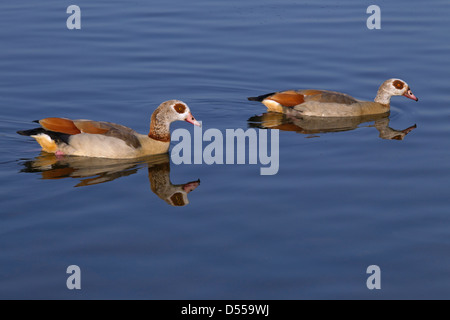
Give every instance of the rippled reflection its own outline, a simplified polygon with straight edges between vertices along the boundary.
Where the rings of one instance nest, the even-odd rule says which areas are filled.
[[[375,123],[369,126],[374,127],[379,131],[379,138],[391,140],[403,140],[407,134],[417,127],[415,124],[403,130],[397,130],[389,127],[390,119],[387,114],[358,117],[332,118],[308,117],[293,117],[285,114],[273,112],[268,112],[261,115],[251,117],[248,121],[250,127],[270,129],[278,129],[284,131],[291,131],[304,134],[313,135],[321,133],[347,131],[357,129],[362,123],[373,122]]]
[[[184,206],[189,203],[188,194],[199,186],[200,180],[188,182],[183,184],[175,185],[171,183],[170,176],[170,160],[168,154],[153,156],[136,160],[129,160],[109,159],[82,157],[57,157],[53,154],[43,152],[32,160],[27,160],[22,163],[24,167],[20,172],[36,173],[40,173],[43,179],[52,179],[75,178],[78,182],[75,187],[89,186],[107,182],[137,173],[140,169],[148,167],[148,176],[151,190],[160,198],[172,206]]]

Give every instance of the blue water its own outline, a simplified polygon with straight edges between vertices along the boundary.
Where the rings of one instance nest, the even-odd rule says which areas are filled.
[[[157,0],[109,1],[3,0],[0,5],[0,200],[0,299],[450,299],[450,210],[449,186],[450,161],[449,54],[450,49],[449,2],[441,0],[410,4],[406,1],[296,1],[292,0],[206,1]],[[195,117],[203,121],[203,130],[266,127],[266,107],[245,98],[278,90],[310,88],[345,92],[357,98],[372,100],[380,83],[393,76],[407,81],[420,102],[394,96],[390,118],[374,119],[329,130],[309,130],[305,124],[277,118],[284,127],[279,136],[280,167],[277,175],[260,176],[260,165],[239,165],[173,164],[169,156],[123,162],[62,158],[42,154],[36,142],[15,132],[35,127],[32,121],[50,116],[111,121],[125,125],[146,134],[151,113],[163,100],[181,99],[189,105]],[[81,8],[81,30],[66,29],[66,8],[74,3]],[[367,6],[374,4],[381,7],[381,30],[367,29]],[[81,268],[81,290],[68,290],[66,268],[72,264]],[[377,264],[381,271],[381,290],[368,290],[366,268]],[[194,132],[188,123],[173,123],[172,130],[182,128]],[[418,126],[406,135],[398,132],[414,125]],[[190,182],[191,193],[181,191]]]

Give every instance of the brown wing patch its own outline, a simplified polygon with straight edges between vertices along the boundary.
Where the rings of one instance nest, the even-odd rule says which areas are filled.
[[[63,133],[71,135],[73,135],[81,133],[81,131],[77,128],[72,120],[64,118],[60,118],[52,117],[50,118],[46,118],[39,121],[39,124],[45,129],[51,131]]]
[[[99,134],[108,136],[120,139],[124,141],[128,145],[137,148],[141,147],[141,143],[135,134],[135,131],[125,126],[113,123],[101,121],[81,120],[74,120],[74,124],[84,133],[93,134]]]
[[[292,90],[288,91],[286,91],[274,94],[266,99],[272,100],[280,104],[285,107],[292,107],[300,104],[304,102],[304,95],[296,92]]]
[[[305,95],[318,95],[322,93],[322,91],[318,90],[310,89],[306,89],[308,90],[304,90],[301,92]]]
[[[395,80],[393,83],[394,87],[401,90],[402,88],[403,90],[404,84],[405,83],[399,80]]]
[[[103,124],[95,121],[83,120],[75,120],[74,123],[79,130],[84,133],[95,134],[104,134],[110,130],[110,128],[106,126],[102,125]]]
[[[126,144],[136,149],[142,147],[141,143],[138,138],[135,134],[136,132],[133,130],[127,127],[119,125],[113,124],[111,129],[106,132],[104,135],[109,136],[123,140]]]
[[[358,102],[356,99],[346,94],[332,91],[323,90],[318,92],[318,94],[310,95],[312,96],[307,96],[307,101],[316,101],[322,103],[333,103],[350,105]]]
[[[186,106],[182,104],[178,103],[174,105],[174,107],[175,111],[181,114],[183,114],[185,112],[186,108]]]

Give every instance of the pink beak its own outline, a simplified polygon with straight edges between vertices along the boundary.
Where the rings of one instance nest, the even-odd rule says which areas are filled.
[[[201,124],[193,117],[192,113],[189,112],[188,116],[186,117],[185,121],[197,126],[201,126]]]
[[[198,181],[194,181],[183,185],[183,188],[186,193],[188,193],[196,189],[200,184],[200,180],[196,180]]]
[[[404,96],[413,100],[418,101],[418,98],[413,94],[409,88],[408,89],[405,93]]]

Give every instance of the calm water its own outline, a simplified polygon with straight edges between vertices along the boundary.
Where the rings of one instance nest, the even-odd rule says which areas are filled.
[[[0,298],[41,299],[336,299],[450,298],[450,199],[448,195],[450,166],[450,92],[449,88],[450,4],[443,0],[434,0],[412,5],[405,1],[296,1],[292,0],[210,1],[153,0],[115,1],[3,1],[0,5],[0,149],[2,153],[0,171]],[[280,170],[275,176],[260,176],[260,165],[176,165],[166,156],[136,161],[100,161],[93,159],[57,159],[42,153],[33,139],[17,135],[15,131],[34,127],[31,121],[50,116],[104,120],[123,124],[143,133],[147,132],[151,113],[162,101],[176,98],[187,102],[206,130],[280,126]],[[333,130],[316,130],[322,126],[266,114],[264,105],[247,101],[246,97],[292,88],[310,88],[342,91],[362,99],[373,99],[381,82],[394,76],[406,80],[420,101],[394,97],[390,117],[331,126]],[[77,3],[82,11],[82,30],[66,29],[67,6]],[[381,30],[366,29],[366,8],[373,3],[381,6]],[[66,289],[66,267],[77,264],[81,269],[81,291]],[[381,267],[381,290],[368,290],[366,269],[370,264]],[[175,123],[172,127],[194,131],[188,123]],[[406,134],[400,131],[416,124],[417,128]]]

